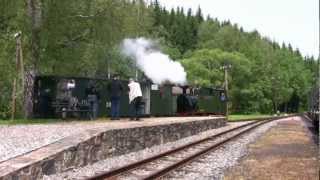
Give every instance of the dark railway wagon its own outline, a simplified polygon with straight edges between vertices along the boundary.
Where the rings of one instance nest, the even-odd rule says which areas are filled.
[[[111,79],[98,79],[75,77],[43,76],[38,76],[35,81],[34,94],[34,116],[41,118],[60,118],[65,111],[66,116],[88,118],[90,113],[89,106],[85,93],[86,88],[93,85],[97,88],[100,95],[99,102],[99,117],[109,117],[111,104],[110,100],[109,89],[111,83]],[[165,116],[188,115],[200,115],[217,114],[221,115],[225,114],[225,110],[226,106],[224,101],[221,101],[221,94],[225,93],[222,89],[182,87],[167,84],[165,85],[158,85],[148,81],[140,83],[143,95],[143,102],[141,105],[141,114],[144,116]],[[121,103],[120,116],[124,117],[129,116],[128,83],[128,81],[121,81],[124,88],[120,101]]]
[[[319,99],[319,85],[315,85],[310,92],[309,97],[309,109],[308,116],[312,119],[316,132],[320,133],[319,132]]]

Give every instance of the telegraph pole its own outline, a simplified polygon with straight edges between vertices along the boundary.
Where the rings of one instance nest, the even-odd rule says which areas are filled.
[[[16,57],[15,64],[16,68],[16,72],[19,76],[19,72],[21,76],[21,86],[22,98],[24,95],[24,87],[25,83],[24,74],[24,65],[22,52],[21,33],[22,32],[19,32],[15,34],[14,37],[16,40]],[[13,120],[15,118],[16,108],[17,88],[17,83],[19,78],[16,76],[13,81],[12,99],[11,110],[11,119]]]
[[[137,26],[140,30],[140,1],[136,1],[138,2],[137,17]],[[135,61],[135,80],[138,81],[138,75],[139,77],[138,73],[137,60],[137,59]],[[136,32],[136,36],[138,37],[139,36],[139,32]]]
[[[229,112],[229,100],[228,85],[228,70],[231,69],[231,65],[225,65],[227,64],[223,65],[220,69],[224,70],[224,85],[226,100],[226,116],[228,120]]]
[[[319,27],[318,31],[319,35],[318,40],[319,40],[319,44],[318,59],[318,75],[317,77],[318,85],[316,85],[317,87],[316,86],[317,90],[316,90],[318,93],[318,109],[316,110],[318,113],[318,120],[320,120],[320,108],[319,110],[320,106],[320,3],[318,0],[318,6],[319,10],[318,8],[319,18],[318,16],[319,20],[318,18]],[[320,127],[320,122],[318,125],[319,129]],[[320,154],[319,155],[320,157]]]

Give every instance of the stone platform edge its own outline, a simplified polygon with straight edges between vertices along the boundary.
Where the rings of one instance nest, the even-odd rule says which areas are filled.
[[[4,162],[0,163],[0,180],[33,179],[41,179],[45,175],[49,175],[64,172],[74,168],[81,167],[107,158],[141,150],[148,147],[178,140],[179,139],[194,135],[204,131],[224,126],[227,120],[223,117],[216,117],[211,119],[199,120],[178,123],[163,124],[151,126],[142,126],[117,129],[111,129],[106,127],[87,130],[75,135],[67,137],[59,141],[26,154],[9,160]]]

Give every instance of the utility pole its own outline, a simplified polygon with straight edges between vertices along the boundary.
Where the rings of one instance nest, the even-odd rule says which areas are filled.
[[[319,45],[318,60],[318,77],[317,75],[318,80],[316,81],[318,81],[318,85],[317,86],[319,87],[315,87],[318,89],[315,91],[318,91],[318,109],[316,110],[318,113],[318,120],[320,120],[320,108],[319,110],[320,106],[320,3],[318,0],[318,6],[319,10],[318,8],[319,17],[318,18],[319,28],[318,32],[319,30]],[[318,125],[319,129],[320,127],[320,122]]]
[[[140,1],[137,1],[138,5],[137,14],[137,26],[139,30],[140,28]],[[137,60],[135,60],[135,80],[138,81],[138,73]],[[138,37],[139,36],[139,32],[136,32],[136,36]]]
[[[20,33],[19,31],[20,35],[17,39],[17,44],[19,51],[20,68],[20,72],[22,89],[23,98],[24,97],[25,81],[24,72],[25,74],[24,65],[23,53],[22,48],[22,42],[21,37],[22,39],[21,31]]]
[[[22,98],[24,95],[24,88],[25,84],[24,73],[24,65],[22,52],[21,33],[22,32],[19,32],[15,34],[14,37],[16,40],[16,58],[15,62],[16,68],[16,72],[19,76],[19,72],[21,76],[21,86]],[[15,77],[13,81],[12,100],[11,115],[11,117],[12,121],[15,117],[16,109],[17,89],[17,83],[19,78]]]
[[[110,67],[110,57],[108,54],[107,61],[107,78],[110,79],[111,78]]]
[[[17,81],[15,76],[13,83],[12,97],[11,112],[11,120],[14,120],[15,119],[16,107],[16,83],[17,85],[16,81]]]
[[[231,69],[231,65],[230,64],[228,65],[226,64],[221,67],[219,68],[223,70],[224,70],[224,85],[226,100],[226,115],[228,121],[229,111],[229,100],[228,85],[228,70]]]

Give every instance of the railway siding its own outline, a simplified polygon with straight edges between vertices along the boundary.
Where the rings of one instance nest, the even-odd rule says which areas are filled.
[[[105,126],[86,130],[74,135],[65,138],[36,150],[1,163],[0,164],[0,180],[6,179],[40,179],[44,175],[48,175],[63,172],[73,168],[80,167],[114,156],[136,151],[156,145],[178,140],[178,139],[194,135],[204,131],[224,126],[226,122],[224,117],[195,117],[191,118],[162,118],[148,119],[142,122],[134,122],[122,121],[115,123],[111,123],[112,128]]]

